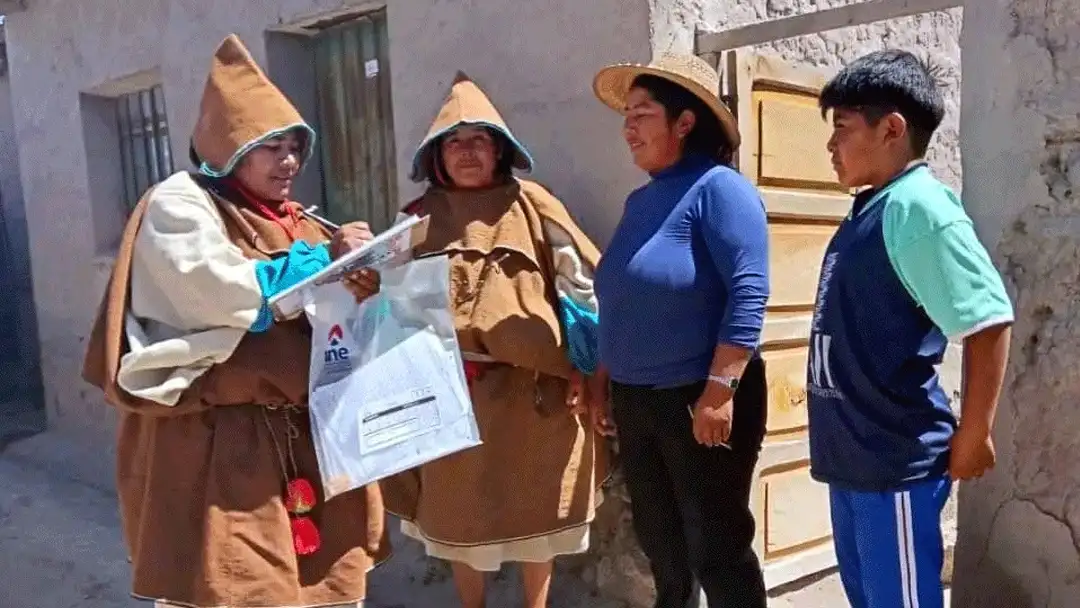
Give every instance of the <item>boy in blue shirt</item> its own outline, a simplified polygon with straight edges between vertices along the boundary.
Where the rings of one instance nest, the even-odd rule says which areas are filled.
[[[862,189],[826,251],[811,329],[808,387],[811,470],[814,478],[829,485],[834,541],[844,587],[853,608],[942,608],[943,598],[940,575],[944,555],[939,519],[953,481],[980,477],[995,461],[991,430],[1007,359],[1013,310],[1001,280],[955,193],[932,176],[922,158],[944,114],[944,100],[930,69],[909,52],[882,50],[848,64],[823,90],[819,98],[823,115],[832,111],[833,133],[827,146],[840,184]],[[958,425],[934,367],[942,361],[949,339],[963,341],[963,385],[960,421]]]

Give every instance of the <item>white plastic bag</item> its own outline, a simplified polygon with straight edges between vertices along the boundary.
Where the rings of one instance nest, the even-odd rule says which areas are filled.
[[[359,305],[340,282],[321,286],[309,291],[305,308],[313,329],[309,408],[321,476],[326,499],[481,443],[467,386],[449,305],[449,265],[446,256],[424,258],[383,272],[380,292]]]

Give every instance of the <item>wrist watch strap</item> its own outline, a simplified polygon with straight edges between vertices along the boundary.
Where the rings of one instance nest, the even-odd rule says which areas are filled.
[[[737,390],[739,383],[739,378],[728,376],[710,375],[707,376],[708,381],[717,383],[728,388],[733,391]]]

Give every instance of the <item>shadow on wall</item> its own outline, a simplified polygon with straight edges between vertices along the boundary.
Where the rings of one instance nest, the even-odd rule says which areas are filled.
[[[971,584],[953,588],[952,597],[952,608],[1036,608],[1035,598],[1026,590],[1018,579],[988,555],[979,569],[979,577],[987,581],[993,581],[993,584]]]
[[[26,224],[22,214],[12,214],[0,191],[0,295],[0,360],[0,407],[0,451],[10,442],[45,430],[46,423],[35,310],[33,298]]]

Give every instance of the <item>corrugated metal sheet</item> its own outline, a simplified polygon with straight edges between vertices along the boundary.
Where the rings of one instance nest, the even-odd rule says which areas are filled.
[[[316,74],[325,208],[330,219],[341,222],[360,219],[369,222],[376,232],[390,226],[397,208],[396,170],[386,18],[384,9],[326,29],[316,39]]]

